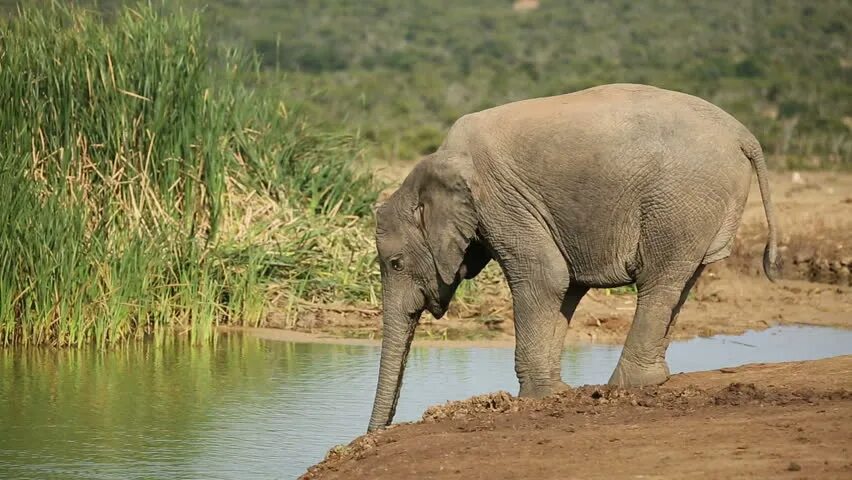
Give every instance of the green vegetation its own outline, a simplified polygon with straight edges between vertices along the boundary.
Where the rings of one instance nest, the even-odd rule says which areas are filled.
[[[191,0],[181,5],[204,8],[188,15],[164,0],[141,6],[122,0],[77,0],[89,10],[44,0],[0,0],[0,323],[0,344],[103,344],[175,328],[203,340],[217,323],[259,325],[271,309],[285,314],[285,325],[303,302],[376,302],[377,279],[368,215],[378,188],[368,172],[367,159],[408,160],[436,149],[450,123],[463,114],[518,99],[563,93],[607,82],[640,82],[695,93],[727,109],[758,135],[775,167],[852,167],[852,60],[848,48],[852,10],[849,1],[827,0],[813,6],[790,0],[599,2],[542,0],[539,9],[523,12],[513,11],[511,0],[314,1],[246,0]],[[459,302],[471,304],[500,275],[490,266],[484,278],[461,289]]]
[[[519,99],[570,92],[602,83],[635,81],[697,94],[725,108],[757,134],[775,166],[852,167],[852,59],[849,48],[852,3],[844,0],[825,0],[813,5],[793,0],[706,1],[694,0],[607,0],[592,2],[577,0],[541,0],[539,9],[515,12],[512,0],[412,0],[402,3],[392,0],[188,0],[179,4],[202,7],[206,33],[217,46],[245,48],[259,53],[263,75],[257,85],[272,86],[292,99],[302,99],[312,121],[356,131],[371,143],[371,157],[410,160],[437,147],[450,123],[463,114]],[[76,0],[111,12],[129,0]],[[16,3],[43,5],[43,0],[0,0],[0,10],[12,12]],[[171,3],[158,0],[156,4],[168,9]]]
[[[257,75],[257,61],[232,51],[217,54],[217,66],[208,65],[209,51],[202,39],[200,16],[174,13],[162,16],[150,7],[124,8],[108,24],[92,13],[53,4],[42,9],[26,8],[0,27],[0,215],[0,344],[102,345],[168,328],[189,331],[193,339],[202,339],[220,322],[255,325],[262,320],[266,306],[291,307],[300,301],[367,300],[374,298],[372,255],[363,224],[377,193],[370,176],[351,167],[360,154],[357,138],[314,129],[305,122],[298,106],[244,86],[238,76]]]
[[[518,99],[564,93],[608,82],[641,82],[697,94],[727,109],[760,138],[774,166],[852,166],[852,59],[849,48],[852,3],[842,0],[803,3],[795,0],[706,1],[692,0],[606,0],[597,2],[541,0],[538,10],[514,12],[512,0],[477,0],[462,2],[446,0],[366,0],[354,1],[206,0],[208,20],[219,41],[256,47],[272,77],[284,73],[296,96],[310,99],[310,112],[315,118],[357,126],[366,138],[377,140],[378,156],[408,160],[435,149],[450,123],[463,114]]]

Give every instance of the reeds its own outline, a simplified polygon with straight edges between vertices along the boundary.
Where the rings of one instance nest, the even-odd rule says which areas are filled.
[[[257,70],[256,59],[233,51],[217,57],[223,62],[211,66],[198,15],[172,12],[164,16],[148,5],[122,9],[107,22],[94,13],[53,3],[49,8],[22,9],[0,28],[0,345],[24,344],[80,345],[92,342],[102,345],[171,328],[189,333],[193,339],[205,339],[217,323],[258,325],[270,305],[285,300],[370,300],[376,273],[363,219],[377,193],[371,177],[351,166],[358,155],[358,138],[315,130],[305,123],[296,106],[288,106],[271,94],[246,89],[241,79]]]

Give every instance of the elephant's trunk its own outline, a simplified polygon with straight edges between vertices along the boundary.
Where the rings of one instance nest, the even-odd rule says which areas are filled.
[[[383,335],[380,368],[376,393],[372,412],[368,428],[368,432],[387,426],[392,422],[395,412],[402,384],[402,379],[406,361],[413,338],[419,315],[409,315],[396,310],[389,313],[386,309],[383,319]]]

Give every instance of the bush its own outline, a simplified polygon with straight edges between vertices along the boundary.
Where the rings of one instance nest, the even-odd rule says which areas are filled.
[[[219,57],[221,66],[211,67],[199,15],[174,12],[164,16],[148,6],[121,8],[109,23],[94,13],[54,3],[46,8],[22,8],[14,19],[0,25],[0,219],[0,343],[79,345],[92,341],[105,344],[167,328],[188,331],[195,340],[205,338],[216,323],[259,324],[272,297],[292,304],[303,299],[369,299],[375,275],[363,224],[377,193],[370,176],[351,166],[359,156],[358,138],[316,130],[305,123],[298,107],[247,89],[238,78],[258,70],[257,60],[232,51]]]

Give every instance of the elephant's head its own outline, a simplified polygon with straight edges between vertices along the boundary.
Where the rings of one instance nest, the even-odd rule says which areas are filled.
[[[471,159],[466,153],[440,150],[420,161],[397,190],[376,211],[376,241],[382,281],[383,321],[383,335],[380,370],[376,394],[368,431],[389,425],[393,418],[401,387],[404,367],[416,326],[423,311],[427,310],[438,319],[443,316],[460,281],[477,275],[491,259],[484,247],[475,240],[478,219],[471,188],[473,172]]]

